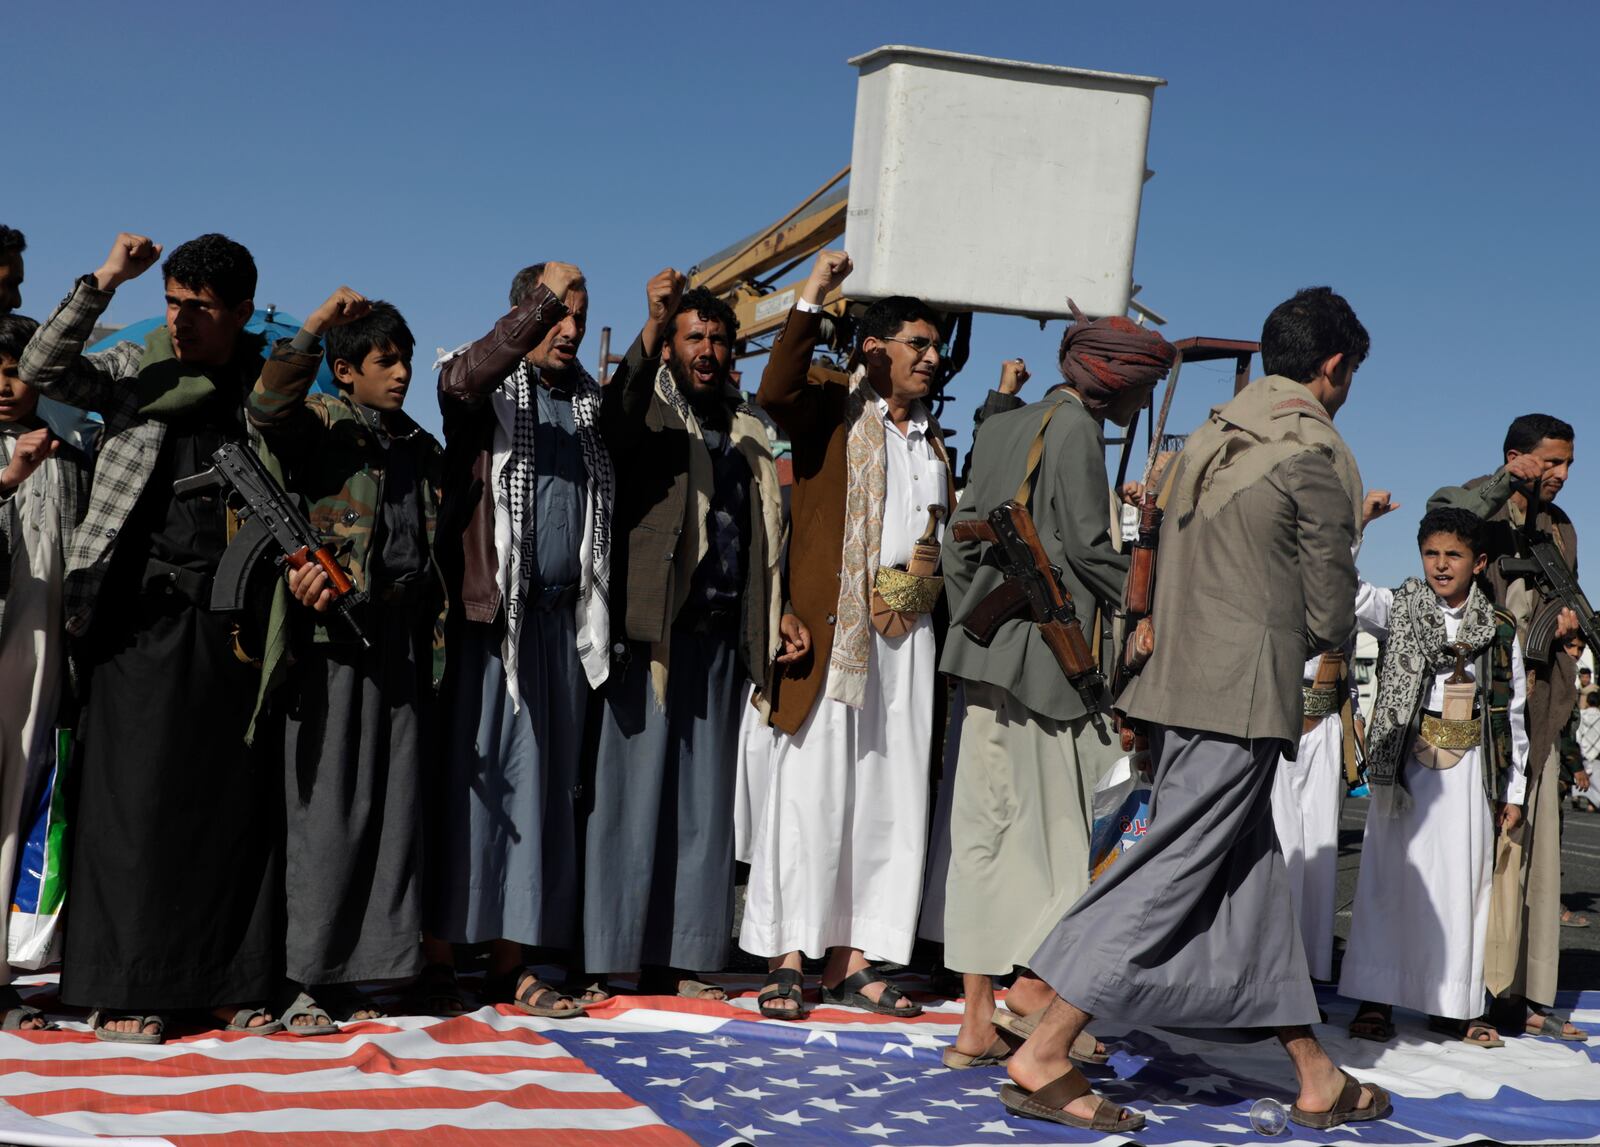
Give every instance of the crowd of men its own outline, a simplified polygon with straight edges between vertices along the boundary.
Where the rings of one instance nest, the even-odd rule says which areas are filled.
[[[313,1037],[383,1013],[358,985],[403,980],[426,1015],[495,1003],[555,1021],[583,1014],[636,975],[639,991],[718,1000],[733,933],[736,859],[750,865],[738,946],[769,963],[758,1011],[779,1021],[807,1014],[803,958],[822,958],[820,1004],[908,1017],[921,1010],[879,967],[909,961],[920,928],[964,981],[965,1016],[946,1065],[1008,1064],[1007,1109],[1076,1126],[1132,1132],[1144,1117],[1097,1097],[1074,1062],[1106,1062],[1088,1022],[1275,1030],[1301,1083],[1291,1117],[1315,1128],[1385,1116],[1387,1096],[1341,1072],[1318,1044],[1312,979],[1332,977],[1332,857],[1344,777],[1347,649],[1360,625],[1387,641],[1367,750],[1374,802],[1342,992],[1363,1002],[1352,1034],[1389,1040],[1396,1004],[1484,1049],[1507,1033],[1585,1038],[1553,1013],[1559,903],[1557,743],[1578,697],[1567,611],[1543,650],[1526,648],[1542,592],[1496,564],[1540,534],[1575,563],[1576,535],[1554,502],[1572,462],[1572,427],[1542,414],[1516,419],[1494,474],[1436,494],[1417,534],[1423,575],[1392,591],[1361,582],[1355,568],[1363,528],[1397,507],[1368,490],[1335,424],[1370,343],[1352,308],[1327,287],[1298,292],[1265,320],[1261,377],[1211,414],[1152,484],[1113,492],[1104,467],[1105,423],[1126,426],[1174,361],[1171,344],[1120,316],[1068,325],[1055,386],[1025,405],[1018,362],[980,413],[970,477],[961,493],[930,400],[942,377],[942,316],[913,297],[881,299],[858,316],[846,383],[812,376],[825,310],[852,270],[843,252],[821,253],[767,361],[756,402],[790,441],[793,488],[781,490],[768,429],[730,380],[739,326],[729,305],[666,269],[647,283],[644,325],[605,386],[580,365],[589,297],[579,268],[551,260],[516,272],[505,314],[437,367],[443,445],[405,414],[415,340],[397,307],[342,286],[275,346],[250,331],[257,270],[244,246],[213,233],[172,249],[127,232],[41,324],[20,316],[24,240],[0,227],[0,876],[13,880],[20,823],[59,724],[76,729],[62,998],[106,1041],[160,1043],[178,1012],[233,1031]],[[224,446],[242,443],[295,498],[333,560],[260,561],[236,500],[202,479]],[[1095,785],[1129,748],[1153,780],[1148,834],[1090,883]],[[118,288],[160,265],[168,316],[142,341],[84,350]],[[1134,549],[1160,543],[1148,623],[1121,632]],[[41,421],[40,397],[100,416],[92,460]],[[1160,509],[1159,534],[1123,539],[1118,496]],[[4,1027],[47,1031],[50,1020],[5,989]],[[1056,638],[1075,631],[1107,674],[1072,669]],[[469,945],[487,950],[486,974],[469,994],[454,965]],[[529,950],[560,953],[560,984],[542,979]],[[1040,558],[1027,574],[1005,540]]]

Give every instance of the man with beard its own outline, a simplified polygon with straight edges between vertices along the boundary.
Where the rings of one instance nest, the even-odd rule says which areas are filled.
[[[605,390],[602,421],[613,457],[628,459],[628,480],[618,492],[613,667],[601,697],[586,850],[583,926],[585,966],[601,975],[645,969],[642,991],[721,1000],[725,993],[691,974],[723,967],[731,936],[733,904],[733,805],[739,724],[748,682],[763,683],[781,643],[779,566],[781,495],[767,435],[728,378],[738,323],[730,307],[702,288],[683,294],[683,276],[668,268],[648,282],[648,320]],[[803,650],[797,624],[789,618],[791,652],[778,660],[794,660]]]
[[[62,972],[62,1000],[95,1009],[91,1019],[99,1039],[158,1044],[174,1009],[208,1009],[231,1030],[264,1034],[281,1028],[266,1012],[240,1003],[263,1000],[277,984],[279,944],[275,925],[275,820],[267,812],[281,796],[281,758],[246,749],[245,736],[255,710],[260,672],[237,648],[232,618],[210,610],[211,583],[229,536],[224,503],[214,495],[178,496],[173,483],[206,470],[217,446],[245,438],[244,401],[262,368],[263,339],[243,330],[253,312],[256,266],[246,248],[222,235],[208,234],[177,247],[163,265],[168,320],[144,340],[85,356],[82,347],[119,286],[154,267],[163,248],[145,236],[123,233],[98,271],[82,278],[24,349],[19,374],[44,395],[100,413],[105,424],[88,510],[66,549],[62,612],[84,665],[90,698],[81,723],[70,889],[72,924]]]
[[[511,1003],[527,1014],[558,1019],[580,1015],[583,1007],[544,982],[524,964],[522,946],[570,947],[577,911],[577,809],[587,690],[604,682],[608,668],[612,467],[599,429],[600,388],[576,360],[586,323],[588,296],[582,273],[569,263],[531,265],[514,276],[509,310],[484,337],[445,358],[437,381],[447,450],[437,549],[450,603],[447,668],[441,692],[447,715],[442,786],[436,797],[428,851],[433,917],[418,994],[425,1009],[439,1014],[462,1008],[449,943],[491,943],[482,1003]]]
[[[1428,507],[1456,506],[1484,518],[1488,561],[1486,576],[1495,604],[1514,616],[1527,660],[1526,723],[1529,745],[1527,788],[1521,836],[1523,865],[1495,866],[1494,916],[1491,920],[1485,980],[1496,1001],[1488,1016],[1497,1028],[1577,1042],[1588,1038],[1579,1028],[1552,1013],[1557,980],[1560,927],[1560,851],[1559,740],[1576,704],[1576,665],[1564,642],[1577,628],[1577,616],[1563,609],[1548,652],[1528,648],[1528,628],[1534,612],[1545,604],[1539,589],[1526,578],[1505,578],[1498,559],[1524,553],[1531,496],[1536,503],[1533,532],[1552,540],[1576,574],[1578,548],[1573,523],[1554,502],[1563,487],[1574,459],[1574,427],[1559,418],[1537,413],[1520,416],[1510,424],[1503,443],[1503,465],[1493,474],[1435,492]],[[1501,907],[1508,902],[1521,903],[1520,919],[1507,919]]]

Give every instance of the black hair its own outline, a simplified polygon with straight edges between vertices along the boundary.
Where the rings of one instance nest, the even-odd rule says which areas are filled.
[[[20,359],[24,348],[38,329],[39,323],[34,319],[14,313],[0,315],[0,355],[8,356],[14,359]]]
[[[24,234],[19,230],[0,224],[0,259],[17,252],[19,254],[26,249],[26,240]]]
[[[1322,286],[1303,289],[1274,309],[1264,323],[1260,350],[1263,366],[1268,374],[1280,375],[1301,383],[1309,383],[1316,378],[1324,361],[1336,354],[1343,354],[1347,364],[1359,365],[1370,351],[1370,337],[1348,302],[1329,287]]]
[[[402,359],[410,360],[415,346],[414,337],[402,315],[393,304],[380,300],[371,301],[369,313],[347,324],[330,328],[324,336],[326,359],[331,371],[336,361],[345,360],[358,370],[371,352],[384,350],[392,346]]]
[[[940,321],[938,314],[921,300],[907,296],[890,296],[872,303],[861,317],[857,329],[858,346],[869,337],[884,339],[895,337],[905,324],[924,320],[938,330]]]
[[[1429,537],[1439,534],[1448,534],[1459,538],[1468,544],[1474,557],[1484,554],[1486,550],[1483,519],[1471,511],[1456,507],[1445,506],[1429,510],[1423,517],[1419,525],[1417,539],[1420,548]]]
[[[254,298],[257,282],[257,269],[251,253],[242,245],[220,233],[208,233],[179,245],[167,258],[161,267],[165,280],[197,292],[209,288],[225,304],[231,307]]]
[[[1548,414],[1532,413],[1517,417],[1509,426],[1503,444],[1503,452],[1517,451],[1521,453],[1531,452],[1544,438],[1570,442],[1574,440],[1574,429],[1569,423]]]
[[[515,274],[509,293],[510,305],[514,308],[522,304],[534,291],[543,275],[546,265],[543,261],[522,268]]]
[[[697,314],[703,320],[721,322],[730,343],[736,341],[739,325],[735,312],[729,304],[703,287],[697,287],[683,293],[677,307],[668,318],[665,335],[669,341],[676,331],[677,316],[689,313]]]

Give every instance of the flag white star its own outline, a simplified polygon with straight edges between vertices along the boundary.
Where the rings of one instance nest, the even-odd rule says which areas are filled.
[[[661,1049],[661,1054],[681,1056],[685,1058],[692,1058],[697,1055],[704,1054],[687,1047],[679,1047],[675,1048]]]
[[[916,1053],[916,1046],[910,1043],[885,1043],[880,1050],[879,1054],[900,1053],[909,1058],[914,1058]]]
[[[801,1059],[812,1053],[806,1051],[800,1048],[786,1048],[788,1049],[775,1050],[771,1054],[780,1056],[784,1056]]]
[[[617,1061],[619,1065],[626,1065],[643,1067],[647,1067],[647,1057],[633,1057],[621,1058]]]
[[[838,1077],[849,1077],[852,1073],[837,1064],[826,1064],[810,1070],[810,1074],[814,1075]]]
[[[797,1108],[789,1112],[781,1114],[776,1114],[769,1111],[765,1113],[767,1117],[775,1121],[792,1125],[798,1127],[806,1123],[817,1121],[817,1118],[804,1117]]]
[[[866,1127],[851,1125],[852,1133],[860,1135],[876,1137],[882,1139],[888,1139],[892,1134],[903,1133],[903,1129],[886,1127],[881,1121]]]
[[[853,1105],[844,1105],[833,1099],[815,1098],[806,1101],[806,1105],[811,1106],[837,1114],[845,1110],[853,1109]]]
[[[1179,1080],[1189,1095],[1193,1095],[1202,1092],[1213,1092],[1219,1090],[1231,1089],[1232,1079],[1213,1073],[1203,1075]]]
[[[713,1097],[708,1097],[704,1099],[691,1099],[686,1096],[682,1096],[682,1102],[687,1106],[698,1110],[711,1111],[718,1107],[726,1107],[731,1105],[719,1102]]]
[[[937,1120],[938,1117],[934,1117],[922,1112],[916,1111],[908,1112],[892,1112],[895,1118],[914,1121],[922,1125],[926,1125]]]
[[[913,1031],[904,1033],[905,1037],[912,1046],[937,1050],[941,1049],[946,1045],[942,1037],[930,1035],[925,1033]]]
[[[711,1070],[721,1074],[726,1074],[730,1067],[728,1063],[721,1061],[707,1061],[692,1064],[693,1068],[704,1070]]]
[[[784,1087],[790,1089],[806,1089],[814,1085],[805,1084],[800,1082],[796,1079],[785,1079],[773,1077],[767,1077],[766,1081],[769,1085]]]
[[[760,1100],[770,1097],[773,1093],[764,1091],[758,1088],[753,1088],[746,1090],[735,1087],[729,1087],[728,1093],[734,1097],[744,1099]]]
[[[857,1065],[867,1067],[875,1067],[880,1066],[884,1063],[874,1058],[860,1058],[846,1057],[846,1062]]]
[[[932,1106],[949,1107],[958,1110],[977,1106],[976,1104],[970,1103],[965,1103],[955,1100],[928,1100],[927,1105]]]
[[[700,1044],[725,1048],[735,1046],[738,1042],[727,1036],[716,1036],[718,1037],[703,1038],[695,1041]]]
[[[1161,1114],[1152,1109],[1141,1109],[1147,1120],[1147,1121],[1159,1124],[1164,1123],[1175,1117],[1172,1115]]]
[[[926,1077],[936,1076],[950,1072],[952,1069],[940,1066],[923,1070],[922,1075]]]
[[[1016,1129],[1009,1126],[1002,1121],[991,1121],[981,1125],[977,1128],[977,1132],[1001,1135],[1008,1137],[1014,1137],[1017,1133]]]
[[[857,1087],[853,1083],[849,1085],[850,1089],[850,1097],[855,1098],[881,1098],[884,1094],[881,1089],[875,1087],[863,1089]]]
[[[905,1077],[900,1077],[896,1076],[891,1073],[885,1073],[885,1086],[890,1086],[907,1083],[914,1083],[916,1078],[911,1076]]]
[[[820,1029],[815,1029],[808,1033],[805,1043],[808,1044],[814,1041],[821,1042],[825,1042],[837,1047],[837,1040],[836,1033],[830,1030]]]
[[[749,1057],[733,1057],[731,1062],[749,1067],[762,1067],[771,1065],[771,1061],[758,1056],[753,1056]]]
[[[965,1088],[961,1089],[964,1095],[976,1097],[997,1098],[999,1094],[998,1090],[992,1086],[983,1088]]]
[[[657,1086],[680,1087],[688,1080],[680,1078],[670,1078],[652,1077],[647,1081],[647,1086]]]
[[[740,1128],[727,1124],[734,1132],[734,1133],[748,1140],[753,1140],[760,1136],[770,1136],[775,1133],[762,1129],[756,1128],[753,1124]]]
[[[619,1041],[616,1037],[597,1037],[584,1040],[585,1043],[604,1046],[615,1049]]]

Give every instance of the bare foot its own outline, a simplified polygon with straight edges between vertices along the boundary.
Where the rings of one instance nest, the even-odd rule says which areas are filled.
[[[551,1007],[564,1013],[582,1010],[583,1004],[611,998],[610,993],[597,985],[592,985],[582,993],[582,1001],[565,996],[561,991],[553,986],[545,985],[542,989],[536,992],[526,1001],[533,1007]],[[538,977],[530,971],[523,974],[518,980],[515,991],[518,998],[534,984],[539,983]],[[590,1000],[590,994],[600,992],[598,999]]]
[[[102,1026],[105,1030],[122,1033],[140,1033],[150,1035],[160,1035],[162,1028],[155,1023],[140,1024],[137,1017],[123,1017],[104,1022]]]
[[[995,1012],[995,1006],[992,996],[968,991],[965,1001],[960,1028],[953,1046],[961,1054],[976,1057],[986,1054],[997,1036],[992,1021]]]
[[[1346,1081],[1344,1073],[1329,1061],[1325,1069],[1306,1072],[1301,1081],[1301,1086],[1295,1105],[1307,1113],[1323,1113],[1331,1110],[1343,1091]],[[1357,1109],[1370,1107],[1374,1100],[1374,1095],[1370,1087],[1362,1085],[1357,1101]]]
[[[247,1009],[247,1005],[221,1006],[212,1010],[211,1015],[221,1021],[223,1025],[231,1024],[239,1011]],[[265,1026],[275,1022],[275,1018],[270,1012],[264,1011],[262,1013],[252,1016],[247,1025],[252,1028]],[[295,1024],[308,1017],[296,1017]]]
[[[1076,1068],[1063,1052],[1047,1052],[1035,1045],[1040,1041],[1030,1039],[1008,1060],[1006,1066],[1009,1077],[1020,1088],[1030,1093],[1036,1091]],[[1120,1111],[1104,1097],[1092,1091],[1069,1102],[1062,1110],[1082,1119],[1092,1120],[1104,1105]]]

